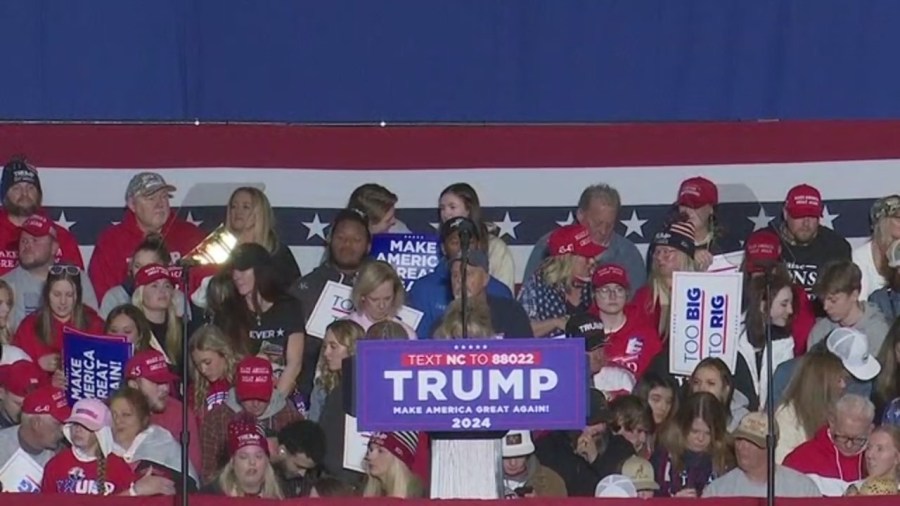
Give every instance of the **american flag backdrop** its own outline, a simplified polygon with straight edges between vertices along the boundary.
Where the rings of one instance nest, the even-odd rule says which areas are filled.
[[[512,247],[519,281],[533,243],[554,227],[571,222],[580,192],[589,185],[603,181],[619,189],[624,202],[617,231],[644,247],[671,207],[679,182],[699,174],[718,183],[720,196],[719,216],[727,231],[726,249],[738,249],[748,233],[780,218],[783,198],[791,186],[805,182],[819,188],[827,205],[823,222],[857,244],[869,234],[868,211],[874,199],[900,190],[900,122],[773,122],[759,123],[570,126],[330,127],[215,125],[0,125],[0,155],[24,154],[39,168],[47,213],[76,236],[87,261],[96,237],[103,228],[122,219],[126,183],[138,170],[156,170],[177,187],[173,202],[181,216],[209,231],[223,221],[227,197],[236,186],[251,184],[264,188],[275,209],[281,239],[291,247],[304,273],[317,266],[330,220],[359,183],[378,182],[399,195],[398,217],[414,231],[435,231],[438,193],[451,182],[470,182],[479,193],[486,218],[496,224],[501,237]]]

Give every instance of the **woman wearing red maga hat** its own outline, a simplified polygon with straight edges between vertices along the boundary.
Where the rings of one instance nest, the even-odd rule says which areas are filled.
[[[604,253],[606,248],[594,242],[587,227],[579,224],[573,224],[559,228],[551,234],[548,240],[548,247],[550,255],[538,269],[523,285],[519,296],[519,300],[529,317],[535,338],[564,333],[568,319],[571,315],[588,311],[591,301],[590,275],[598,257]]]

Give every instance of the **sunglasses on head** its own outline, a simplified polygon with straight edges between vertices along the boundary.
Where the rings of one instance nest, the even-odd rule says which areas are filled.
[[[74,277],[80,276],[80,271],[77,267],[70,265],[54,265],[49,268],[49,273],[55,275],[66,275]]]

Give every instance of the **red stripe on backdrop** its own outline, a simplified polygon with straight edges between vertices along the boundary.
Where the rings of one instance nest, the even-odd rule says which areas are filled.
[[[421,499],[373,498],[360,499],[356,498],[327,498],[317,499],[312,503],[307,499],[295,499],[282,501],[278,503],[269,500],[249,498],[228,498],[210,495],[192,495],[189,502],[193,506],[264,506],[278,504],[289,506],[297,506],[313,504],[317,506],[435,506],[438,502]],[[576,498],[561,499],[555,498],[532,498],[527,500],[527,506],[680,506],[697,503],[697,499],[680,499],[670,498],[639,500]],[[170,497],[128,498],[61,494],[51,496],[55,506],[118,506],[138,503],[144,506],[170,506],[181,503],[180,498]],[[854,498],[812,498],[800,499],[778,498],[777,503],[784,506],[851,506],[864,504],[868,506],[896,506],[896,496],[867,496],[865,500]],[[39,506],[47,502],[50,496],[39,494],[18,494],[10,497],[9,503],[19,506]],[[726,506],[765,506],[765,499],[742,498],[716,498],[711,504]],[[508,501],[470,500],[456,500],[452,502],[441,502],[454,506],[499,506],[508,505]]]
[[[371,126],[181,125],[0,124],[0,158],[25,153],[37,166],[110,168],[177,167],[342,168],[351,169],[494,168],[586,167],[785,162],[900,158],[900,121],[826,121],[814,122],[691,123],[675,124],[622,124],[571,126],[465,126],[379,127]]]

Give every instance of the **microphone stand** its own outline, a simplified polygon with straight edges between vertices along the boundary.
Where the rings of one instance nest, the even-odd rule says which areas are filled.
[[[190,433],[188,429],[189,425],[189,401],[188,395],[189,367],[189,348],[188,327],[190,311],[190,301],[189,274],[191,263],[186,261],[181,263],[182,271],[181,282],[184,295],[182,323],[182,341],[181,352],[182,362],[181,366],[182,382],[182,418],[181,445],[181,477],[180,490],[182,495],[181,500],[181,506],[189,506],[189,458]]]
[[[773,352],[771,312],[772,302],[771,284],[773,268],[767,268],[764,272],[766,296],[765,312],[766,329],[765,327],[766,359],[768,390],[766,401],[766,408],[768,423],[768,432],[766,437],[767,445],[767,506],[775,506],[775,449],[776,441],[775,428],[774,381]]]
[[[469,231],[459,231],[461,246],[461,305],[462,303],[461,311],[462,339],[468,339],[468,330],[467,326],[468,320],[468,310],[467,306],[468,302],[467,285],[467,269],[469,261],[470,238]]]

